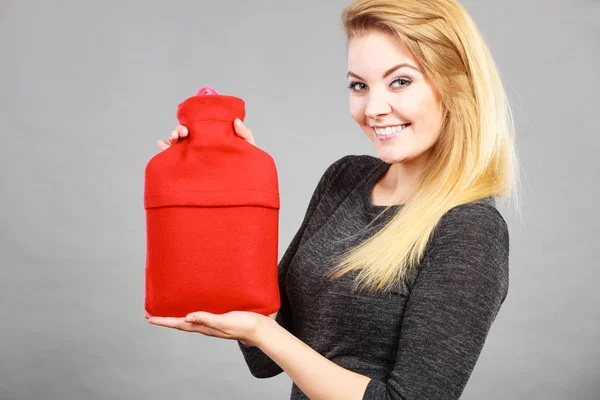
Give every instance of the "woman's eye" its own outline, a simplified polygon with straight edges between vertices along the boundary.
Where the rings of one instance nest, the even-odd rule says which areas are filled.
[[[398,87],[403,87],[408,86],[411,82],[411,81],[405,78],[398,78],[391,82],[393,83],[398,82],[402,82],[403,84]]]
[[[351,82],[347,87],[353,91],[358,92],[365,90],[366,86],[364,83],[355,81],[356,82]],[[404,87],[409,86],[412,82],[411,80],[404,78],[399,78],[392,81],[392,84],[399,82],[399,85],[395,87]],[[362,85],[362,88],[361,86],[357,85]]]
[[[364,85],[364,83],[358,82],[351,82],[348,86],[348,88],[354,91],[360,91],[360,89],[357,90],[356,87],[356,85]]]

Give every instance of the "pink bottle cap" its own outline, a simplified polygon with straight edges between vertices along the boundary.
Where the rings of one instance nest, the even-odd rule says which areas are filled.
[[[218,95],[219,93],[213,89],[208,87],[203,87],[198,91],[196,95]]]

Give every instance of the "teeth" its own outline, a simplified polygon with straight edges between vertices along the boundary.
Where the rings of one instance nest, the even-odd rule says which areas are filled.
[[[376,134],[379,135],[383,136],[390,135],[394,134],[404,129],[408,124],[407,124],[397,126],[393,127],[379,128],[374,128]]]

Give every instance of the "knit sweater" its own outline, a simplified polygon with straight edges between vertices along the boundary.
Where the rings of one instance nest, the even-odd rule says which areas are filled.
[[[406,283],[386,294],[352,290],[353,272],[330,282],[323,274],[330,268],[334,257],[360,242],[380,228],[403,205],[394,205],[370,227],[363,229],[386,207],[372,203],[372,187],[391,165],[369,155],[348,155],[329,166],[321,178],[311,198],[301,225],[279,263],[278,270],[281,305],[276,321],[287,330],[320,354],[340,366],[371,378],[364,394],[363,400],[405,399],[459,399],[479,356],[491,326],[508,292],[509,278],[509,236],[506,222],[498,211],[493,197],[455,206],[444,214],[428,244],[426,255],[416,269],[410,270]],[[237,341],[252,375],[258,378],[274,377],[283,370],[257,347],[243,345]],[[306,395],[293,382],[290,399],[308,399]]]

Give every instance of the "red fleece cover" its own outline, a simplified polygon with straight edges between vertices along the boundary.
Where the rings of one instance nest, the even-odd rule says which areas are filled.
[[[270,155],[235,134],[233,122],[236,117],[244,121],[246,104],[239,97],[199,93],[178,105],[177,118],[181,124],[187,126],[189,135],[153,157],[145,167],[144,206],[146,213],[147,240],[145,310],[153,316],[183,317],[191,312],[206,311],[218,314],[236,310],[257,312],[266,315],[273,313],[280,308],[280,296],[277,277],[279,204],[278,177],[274,161]]]

